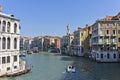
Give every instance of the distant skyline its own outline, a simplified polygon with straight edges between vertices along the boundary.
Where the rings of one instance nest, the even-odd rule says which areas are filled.
[[[20,19],[21,31],[21,35],[24,36],[32,37],[39,36],[51,35],[52,36],[61,36],[61,37],[66,34],[66,27],[69,23],[70,27],[70,31],[72,34],[74,30],[77,30],[78,26],[83,27],[85,27],[86,24],[91,25],[98,19],[104,18],[104,17],[108,15],[113,16],[120,12],[120,0],[1,0],[0,3],[1,6],[2,4],[3,10],[2,12],[8,14],[14,14],[16,18],[18,18]]]

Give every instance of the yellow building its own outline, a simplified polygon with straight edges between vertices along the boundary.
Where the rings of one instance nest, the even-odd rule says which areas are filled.
[[[72,52],[73,50],[74,55],[80,56],[84,56],[88,55],[88,54],[90,50],[90,38],[89,40],[90,36],[90,27],[86,25],[86,26],[87,27],[83,28],[78,27],[78,30],[74,31],[74,38],[72,48],[73,46],[72,50],[73,48]]]
[[[83,41],[84,52],[84,56],[88,56],[90,51],[90,39],[91,31],[91,27],[86,25],[85,29],[84,27],[83,30],[83,39],[82,37]]]

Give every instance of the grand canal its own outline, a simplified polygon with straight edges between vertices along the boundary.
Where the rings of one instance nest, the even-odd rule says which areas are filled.
[[[38,54],[27,54],[26,58],[25,58],[27,65],[27,66],[32,65],[33,65],[33,71],[27,74],[22,75],[15,77],[10,77],[0,78],[0,80],[120,80],[120,63],[98,63],[85,58],[79,57],[73,57],[65,56],[55,55],[54,53],[50,53],[42,52]],[[68,65],[71,65],[69,64],[75,65],[77,70],[76,73],[67,73],[65,70]]]

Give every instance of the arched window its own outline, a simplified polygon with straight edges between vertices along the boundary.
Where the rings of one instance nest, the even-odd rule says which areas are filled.
[[[2,26],[2,32],[5,32],[6,27],[5,29],[6,25],[6,23],[7,22],[3,21]]]
[[[14,49],[17,49],[17,39],[15,37],[14,42]]]
[[[101,57],[103,60],[103,54],[101,52]]]
[[[7,24],[7,32],[10,32],[10,25],[11,25],[9,21]]]
[[[110,57],[109,52],[107,55],[108,60]]]
[[[14,27],[14,33],[17,33],[17,24],[15,22]]]
[[[6,47],[6,39],[7,38],[3,37],[2,42],[2,49],[5,49]]]
[[[99,58],[99,54],[97,52],[97,58]]]
[[[10,49],[10,38],[7,38],[7,49]]]

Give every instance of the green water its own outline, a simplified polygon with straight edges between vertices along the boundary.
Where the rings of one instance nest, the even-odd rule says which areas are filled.
[[[35,53],[36,54],[27,54],[25,59],[27,63],[27,66],[32,65],[33,65],[33,69],[32,72],[22,75],[15,77],[8,77],[0,78],[0,80],[120,80],[120,63],[97,63],[88,59],[87,59],[80,57],[74,57],[64,56],[56,55],[53,53],[40,52],[39,54]],[[70,64],[75,65],[76,67],[76,73],[68,73],[65,71],[66,67]]]

